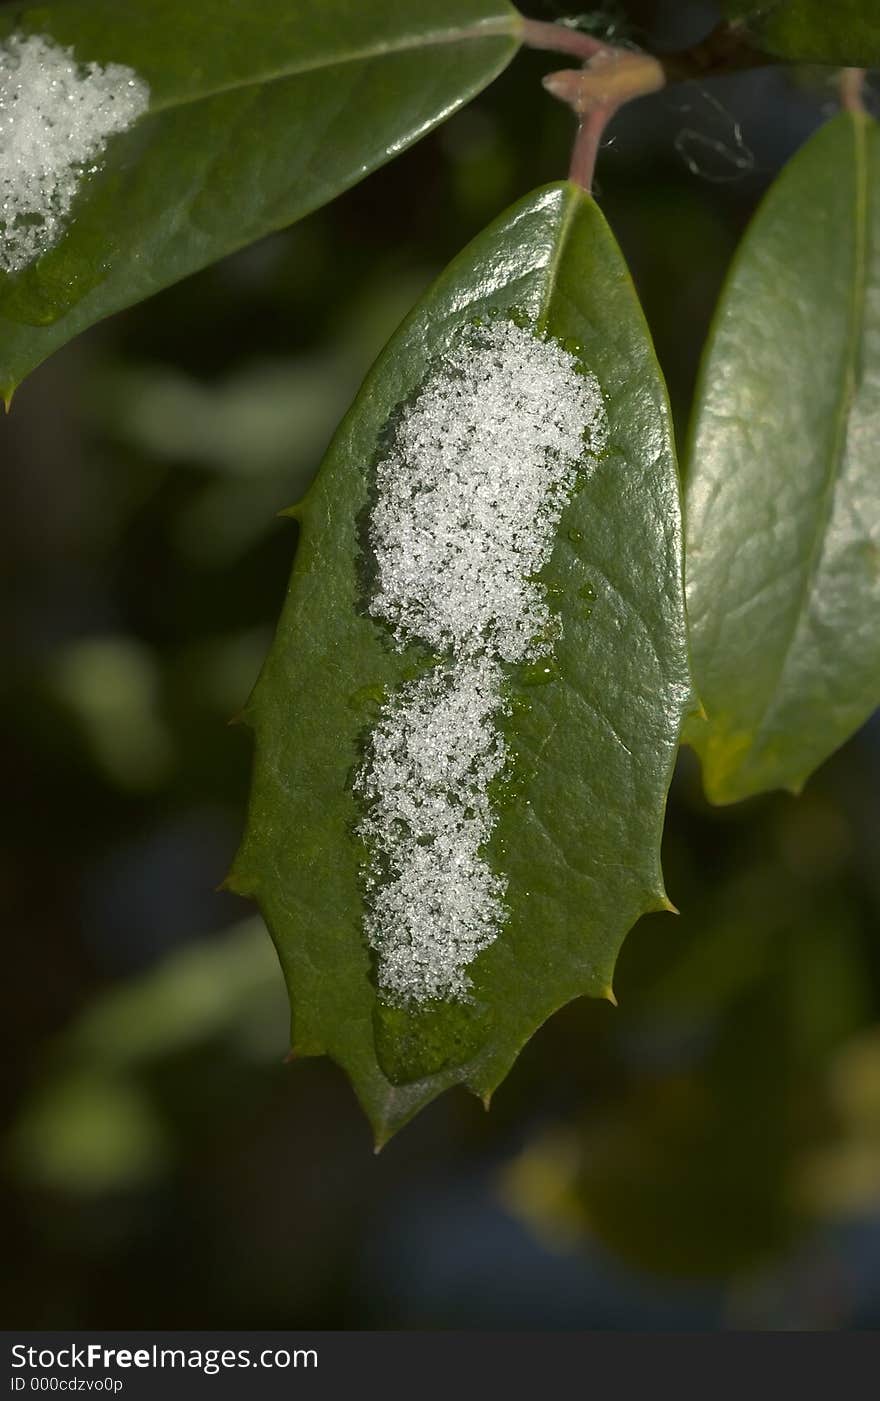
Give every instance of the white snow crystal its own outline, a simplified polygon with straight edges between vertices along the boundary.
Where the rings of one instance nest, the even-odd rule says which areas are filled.
[[[131,68],[120,64],[79,63],[70,48],[59,47],[46,37],[15,35],[0,45],[0,271],[17,273],[54,245],[60,237],[81,181],[96,170],[108,138],[126,129],[149,108],[149,87]]]
[[[366,812],[358,828],[368,847],[366,938],[377,954],[378,985],[386,999],[402,1004],[464,999],[470,985],[466,967],[499,936],[504,920],[506,881],[487,864],[484,852],[495,823],[489,795],[491,782],[503,773],[508,756],[498,721],[504,710],[505,667],[550,655],[556,626],[538,572],[551,556],[560,517],[581,472],[603,446],[606,422],[599,384],[555,341],[500,320],[462,335],[403,412],[389,448],[376,468],[376,497],[368,526],[377,579],[368,611],[388,627],[399,649],[418,641],[443,658],[431,670],[387,697],[354,784]]]
[[[492,720],[501,704],[501,672],[497,662],[481,656],[437,669],[397,690],[372,735],[370,762],[358,784],[370,807],[360,829],[374,855],[367,883],[370,895],[367,934],[380,956],[380,982],[386,993],[417,999],[463,997],[468,986],[463,968],[494,939],[504,916],[503,885],[480,855],[493,827],[487,787],[505,764],[505,745]]]

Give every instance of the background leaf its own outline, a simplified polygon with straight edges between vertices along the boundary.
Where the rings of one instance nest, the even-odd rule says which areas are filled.
[[[724,8],[731,20],[743,22],[753,42],[765,51],[791,61],[863,67],[880,65],[880,5],[877,0],[736,0],[725,0]]]
[[[421,0],[416,8],[402,0],[142,0],[60,0],[42,7],[5,6],[0,14],[0,40],[14,33],[46,35],[84,61],[127,63],[151,84],[150,112],[128,131],[110,141],[105,164],[78,194],[65,237],[17,277],[0,275],[0,391],[7,397],[30,370],[82,329],[244,245],[307,214],[357,181],[448,117],[499,73],[517,49],[519,16],[504,0]]]
[[[683,711],[689,702],[681,570],[678,490],[666,394],[645,324],[619,250],[594,202],[571,185],[553,185],[525,199],[476,240],[448,269],[398,332],[368,378],[299,513],[302,529],[290,595],[247,717],[256,731],[255,773],[246,836],[231,879],[234,888],[257,897],[280,951],[293,1003],[293,1045],[298,1054],[328,1053],[348,1070],[381,1142],[446,1086],[462,1081],[486,1097],[503,1078],[524,1042],[555,1009],[578,994],[608,995],[619,944],[642,912],[666,906],[658,856],[664,809]],[[516,799],[503,806],[489,852],[508,876],[511,916],[500,938],[472,966],[475,1005],[407,1013],[377,1004],[363,931],[350,775],[382,687],[400,682],[413,660],[386,648],[379,628],[358,610],[358,517],[368,498],[368,473],[388,417],[412,394],[459,327],[492,311],[514,312],[576,346],[603,389],[610,426],[610,449],[563,516],[546,583],[559,597],[563,628],[556,679],[543,686],[514,686],[514,707],[504,727],[516,764]]]
[[[694,721],[688,733],[703,759],[705,790],[714,802],[729,802],[776,786],[798,790],[811,772],[867,718],[880,699],[880,486],[876,447],[880,421],[880,149],[877,126],[862,115],[844,114],[819,131],[779,177],[745,237],[723,294],[703,365],[690,449],[687,490],[688,594],[695,678],[709,721]]]

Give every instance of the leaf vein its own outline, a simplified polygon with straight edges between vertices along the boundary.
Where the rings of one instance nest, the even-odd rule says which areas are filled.
[[[392,41],[381,42],[348,52],[325,56],[295,64],[278,72],[270,72],[242,80],[238,80],[180,98],[169,98],[151,105],[149,115],[205,101],[246,88],[263,86],[327,69],[360,62],[364,63],[409,52],[467,41],[476,41],[507,36],[518,41],[521,22],[519,15],[482,20],[472,25],[433,31],[418,35],[406,35]]]

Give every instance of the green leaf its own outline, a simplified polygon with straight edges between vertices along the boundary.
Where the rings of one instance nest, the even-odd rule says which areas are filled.
[[[40,34],[63,46],[73,46],[78,60],[128,64],[151,85],[150,110],[134,127],[110,140],[101,171],[89,177],[77,196],[64,237],[15,278],[0,273],[0,390],[6,398],[37,364],[87,326],[319,207],[422,136],[476,94],[504,68],[517,49],[520,18],[505,0],[374,0],[87,0],[57,0],[53,5],[4,7],[0,19],[0,41],[12,34]]]
[[[478,238],[446,271],[393,338],[344,421],[299,514],[301,532],[290,594],[272,648],[246,716],[256,733],[255,769],[247,829],[230,883],[258,900],[279,949],[291,993],[295,1053],[330,1055],[348,1071],[381,1143],[444,1088],[461,1082],[488,1099],[529,1037],[553,1011],[577,995],[609,996],[615,958],[625,934],[644,911],[668,908],[658,859],[664,808],[683,713],[690,703],[682,579],[678,486],[666,393],[643,317],[619,250],[594,202],[567,183],[551,186],[524,199]],[[499,939],[473,963],[473,1004],[433,1004],[411,1013],[378,1001],[364,936],[358,847],[351,834],[358,817],[350,780],[384,689],[413,674],[414,656],[393,651],[360,604],[359,518],[369,499],[373,464],[389,420],[420,386],[431,363],[467,324],[491,314],[508,314],[571,345],[602,387],[610,430],[609,449],[565,510],[545,581],[558,600],[562,623],[554,679],[541,686],[513,680],[511,713],[503,723],[516,771],[490,843],[489,860],[508,877],[509,918]]]
[[[751,40],[764,51],[789,61],[860,67],[880,66],[880,3],[876,0],[725,0],[724,9],[730,19],[743,25]]]
[[[706,792],[719,804],[780,786],[797,792],[811,772],[867,718],[880,699],[880,471],[880,144],[877,126],[861,114],[844,114],[821,129],[791,162],[770,191],[740,247],[720,303],[703,364],[690,447],[686,497],[688,598],[695,679],[709,720],[692,722],[688,735],[702,757]]]

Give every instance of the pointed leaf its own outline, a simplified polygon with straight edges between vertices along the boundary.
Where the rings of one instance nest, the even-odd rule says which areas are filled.
[[[725,10],[731,21],[743,24],[752,42],[765,51],[788,61],[860,67],[880,66],[880,4],[875,0],[725,0]]]
[[[505,1075],[524,1042],[553,1011],[577,994],[609,995],[616,954],[628,929],[643,912],[667,906],[658,858],[665,800],[689,689],[681,576],[678,489],[666,394],[645,324],[619,250],[594,202],[571,185],[551,186],[525,199],[478,238],[447,270],[397,333],[365,383],[299,513],[301,533],[289,599],[247,716],[256,733],[255,772],[246,834],[231,880],[234,888],[257,897],[276,942],[291,990],[294,1050],[304,1055],[328,1053],[346,1068],[382,1142],[444,1088],[460,1082],[487,1097]],[[364,931],[359,845],[351,835],[360,813],[350,783],[380,696],[413,672],[413,655],[394,651],[362,606],[359,530],[385,428],[463,326],[490,314],[516,314],[526,327],[564,339],[601,384],[610,432],[608,451],[566,507],[545,580],[558,597],[562,626],[553,681],[531,686],[525,674],[510,681],[512,706],[502,725],[515,760],[515,781],[499,809],[488,857],[507,876],[509,917],[498,939],[472,963],[473,1002],[430,1005],[410,1013],[377,1000]]]
[[[61,239],[16,276],[0,274],[0,390],[6,398],[30,370],[82,329],[329,201],[449,116],[501,72],[517,48],[520,18],[505,0],[422,0],[415,6],[394,0],[154,0],[60,0],[32,9],[6,5],[0,17],[0,43],[12,35],[43,35],[84,63],[125,64],[150,85],[150,110],[127,130],[110,138],[100,169],[82,181]]]
[[[692,722],[688,734],[702,757],[707,794],[715,802],[730,802],[776,786],[798,790],[812,771],[865,720],[880,700],[880,321],[880,143],[877,126],[862,115],[844,114],[819,131],[779,177],[745,236],[722,296],[703,364],[689,452],[686,499],[688,596],[695,680],[709,720]]]

